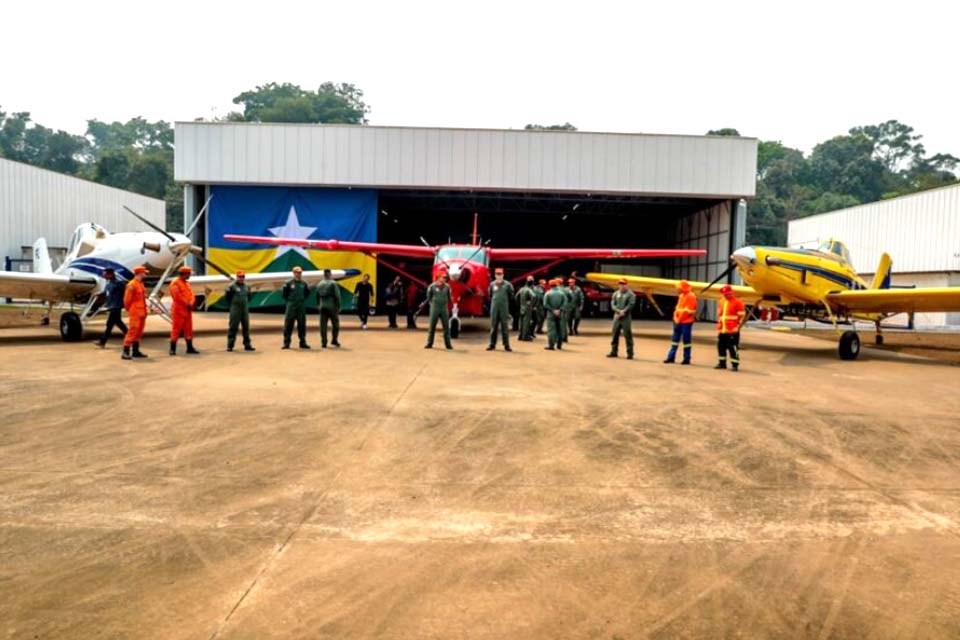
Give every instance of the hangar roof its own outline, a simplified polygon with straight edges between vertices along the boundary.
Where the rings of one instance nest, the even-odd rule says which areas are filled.
[[[755,193],[757,139],[739,137],[666,135],[546,131],[396,127],[348,125],[176,122],[175,180],[195,184],[246,184],[335,186],[547,192],[586,192],[715,198],[752,197]]]
[[[862,273],[874,273],[882,252],[888,252],[893,259],[893,273],[960,271],[960,183],[948,186],[790,221],[788,227],[788,243],[792,246],[809,246],[828,238],[843,240],[851,252],[853,263]]]

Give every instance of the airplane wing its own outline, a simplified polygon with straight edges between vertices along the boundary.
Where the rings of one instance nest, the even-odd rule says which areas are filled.
[[[567,259],[635,258],[688,257],[702,256],[706,254],[706,250],[692,249],[585,249],[563,248],[528,248],[519,249],[494,247],[487,250],[491,260],[500,261]]]
[[[32,273],[0,271],[0,297],[5,297],[43,301],[47,302],[72,301],[81,295],[92,292],[97,286],[97,279],[85,277],[73,277],[64,275],[47,273]]]
[[[864,313],[878,313],[885,314],[945,311],[960,311],[960,287],[946,287],[940,288],[853,290],[828,294],[826,300],[841,310],[851,314]]]
[[[245,283],[254,291],[266,289],[277,289],[293,277],[290,271],[277,272],[249,273],[245,276]],[[194,276],[190,278],[191,285],[206,292],[223,289],[233,282],[224,275],[212,275]],[[338,280],[357,276],[361,274],[360,270],[355,269],[331,270],[331,279]],[[302,279],[310,284],[314,284],[323,279],[323,270],[302,271]]]
[[[636,292],[652,295],[678,296],[677,284],[680,280],[628,275],[601,273],[586,273],[585,278],[589,281],[595,282],[616,288],[618,280],[622,278],[626,279],[630,288]],[[722,284],[718,283],[705,293],[701,292],[710,284],[706,282],[688,281],[693,291],[699,299],[718,300],[722,298],[720,291]],[[739,285],[731,285],[736,295],[746,304],[751,305],[757,303],[762,296],[749,286]]]
[[[353,251],[420,258],[433,258],[436,252],[436,248],[422,245],[408,245],[344,241],[333,239],[303,239],[253,236],[226,234],[224,239],[232,242],[269,245],[274,246],[295,246],[320,250],[345,251]]]

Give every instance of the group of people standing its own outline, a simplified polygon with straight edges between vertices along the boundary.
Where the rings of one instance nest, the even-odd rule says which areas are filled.
[[[547,340],[546,350],[561,350],[571,335],[578,335],[585,297],[575,278],[558,278],[536,280],[530,275],[518,292],[504,277],[504,270],[498,267],[489,286],[490,328],[488,351],[495,350],[499,339],[505,351],[512,351],[510,344],[511,305],[516,301],[520,311],[518,341],[531,341],[546,328]],[[282,348],[289,350],[295,325],[301,349],[311,349],[306,340],[306,309],[310,296],[316,296],[320,317],[321,348],[339,347],[341,300],[339,286],[332,278],[330,269],[325,269],[323,278],[313,289],[302,278],[302,268],[294,267],[291,278],[282,288],[285,310]],[[108,313],[106,328],[97,345],[104,347],[113,329],[118,328],[124,335],[122,359],[147,358],[140,348],[147,312],[147,295],[143,284],[146,268],[139,266],[133,269],[134,278],[126,284],[117,280],[112,269],[105,269],[104,306]],[[726,285],[721,288],[722,299],[718,304],[718,363],[715,368],[738,370],[740,330],[746,318],[745,304],[735,296],[732,286]],[[196,297],[189,283],[191,268],[183,265],[169,287],[172,300],[169,355],[176,355],[179,338],[185,339],[187,354],[199,354],[193,344],[192,312],[196,305]],[[675,363],[678,353],[682,353],[681,365],[691,364],[693,326],[699,304],[688,281],[678,282],[678,300],[674,311],[671,344],[664,363]],[[249,306],[252,294],[243,271],[238,271],[225,292],[229,313],[226,351],[233,351],[239,331],[245,351],[255,351],[250,338]],[[436,280],[427,287],[424,304],[429,308],[429,324],[426,348],[433,348],[437,326],[441,325],[445,349],[452,349],[449,309],[453,295],[445,272],[439,269]],[[633,359],[632,313],[637,297],[622,278],[611,298],[613,316],[611,349],[607,357],[618,358],[621,336],[625,343],[627,359]],[[385,302],[391,328],[397,328],[396,319],[400,309],[407,309],[407,327],[416,328],[415,317],[420,307],[416,302],[418,290],[414,282],[406,286],[398,276],[385,289]],[[366,330],[374,299],[374,289],[365,273],[354,289],[354,299],[362,329]],[[130,326],[124,324],[121,313],[125,309],[128,314]]]

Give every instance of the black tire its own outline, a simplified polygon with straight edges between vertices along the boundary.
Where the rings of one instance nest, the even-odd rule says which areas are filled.
[[[460,333],[460,318],[451,318],[450,323],[450,332],[451,338],[455,339],[459,337]]]
[[[66,312],[61,315],[59,325],[62,339],[67,342],[76,342],[81,340],[83,332],[83,327],[79,315],[73,312]]]
[[[856,331],[848,330],[841,335],[839,342],[839,355],[842,360],[855,360],[859,355],[861,347],[861,342],[859,336]]]

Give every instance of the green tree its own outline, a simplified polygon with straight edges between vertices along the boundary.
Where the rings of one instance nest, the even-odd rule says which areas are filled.
[[[738,137],[741,135],[737,129],[733,128],[721,128],[714,130],[709,130],[706,135],[719,136],[734,136]]]
[[[363,102],[363,92],[353,84],[324,82],[316,91],[306,90],[297,85],[289,83],[269,83],[240,94],[233,99],[234,103],[243,106],[243,112],[233,112],[227,116],[227,120],[259,122],[336,123],[365,124],[369,107]]]
[[[572,131],[576,131],[577,127],[569,122],[566,122],[562,124],[540,125],[541,124],[526,124],[524,128],[526,130],[549,130]]]
[[[838,136],[817,145],[809,157],[810,175],[814,187],[821,193],[830,192],[852,196],[860,202],[870,202],[878,200],[892,185],[893,175],[882,162],[874,156],[874,142],[864,134],[852,134],[843,136]]]

